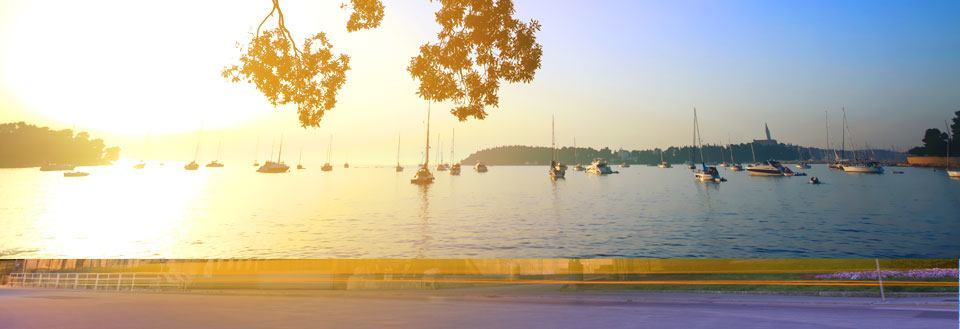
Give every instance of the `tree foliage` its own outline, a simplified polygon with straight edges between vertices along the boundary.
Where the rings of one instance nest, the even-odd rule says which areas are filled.
[[[333,47],[325,33],[319,32],[304,40],[302,48],[298,46],[285,24],[284,15],[278,0],[273,0],[273,8],[260,23],[253,37],[241,52],[240,63],[223,68],[222,77],[236,83],[243,82],[252,83],[274,106],[291,104],[296,105],[301,127],[318,126],[325,112],[334,108],[337,101],[337,94],[346,81],[346,73],[350,68],[348,55],[333,53]],[[384,15],[382,3],[378,0],[351,0],[353,12],[347,24],[348,32],[378,27]],[[277,16],[276,28],[260,31],[272,16]]]
[[[486,106],[498,107],[499,101],[498,93],[501,81],[512,82],[530,82],[541,65],[542,47],[536,40],[536,34],[542,27],[536,19],[525,23],[513,17],[514,9],[512,0],[439,0],[441,7],[434,17],[441,26],[436,42],[421,45],[419,55],[411,59],[408,69],[413,78],[421,81],[417,92],[423,99],[435,101],[453,101],[456,105],[450,112],[463,122],[471,117],[482,119],[486,117]]]
[[[84,132],[75,133],[71,129],[53,130],[46,127],[40,127],[22,122],[0,124],[0,167],[25,167],[40,166],[50,163],[56,163],[80,165],[102,165],[118,159],[120,150],[116,147],[106,147],[102,139],[91,139],[88,133]]]
[[[960,111],[956,111],[952,120],[952,124],[948,123],[947,131],[942,131],[937,128],[931,128],[926,130],[922,139],[923,145],[910,149],[908,153],[916,155],[945,155],[948,150],[948,144],[951,156],[955,156],[960,155],[960,137],[957,136],[960,131]]]

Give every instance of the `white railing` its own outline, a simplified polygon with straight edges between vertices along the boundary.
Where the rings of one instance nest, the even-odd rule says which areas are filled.
[[[13,287],[57,288],[70,289],[121,290],[150,289],[156,290],[165,289],[185,289],[191,277],[175,273],[10,273],[7,279],[7,285]]]

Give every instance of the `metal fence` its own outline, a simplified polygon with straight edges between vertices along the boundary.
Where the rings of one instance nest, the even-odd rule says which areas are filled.
[[[187,275],[172,273],[44,273],[10,273],[7,278],[7,285],[13,287],[55,288],[68,289],[121,290],[127,290],[146,289],[150,290],[185,289],[191,278]]]

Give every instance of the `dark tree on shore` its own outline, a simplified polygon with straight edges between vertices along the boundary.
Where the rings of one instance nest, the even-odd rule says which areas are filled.
[[[502,81],[514,83],[521,82],[527,83],[533,80],[535,73],[541,66],[542,46],[536,41],[536,34],[542,27],[536,19],[525,23],[513,17],[514,7],[512,0],[440,0],[441,7],[434,19],[442,26],[436,41],[421,45],[419,55],[411,59],[408,70],[412,77],[420,82],[417,93],[425,100],[438,101],[453,101],[456,105],[450,112],[463,122],[471,117],[482,120],[487,116],[486,107],[498,107],[499,100],[498,92]]]
[[[914,155],[922,155],[939,156],[946,155],[948,143],[950,145],[951,155],[955,156],[960,153],[960,137],[957,136],[960,131],[960,111],[955,111],[955,116],[952,120],[952,124],[949,124],[950,133],[944,132],[937,128],[931,128],[926,130],[922,139],[923,145],[911,149],[907,152]]]
[[[325,112],[332,109],[336,105],[338,93],[346,81],[346,73],[350,68],[348,55],[334,53],[332,45],[324,32],[319,32],[303,41],[302,47],[298,45],[285,25],[284,15],[278,0],[273,0],[272,10],[261,20],[253,37],[241,52],[240,63],[226,67],[222,72],[222,76],[233,82],[245,82],[254,84],[273,106],[292,104],[297,106],[300,125],[304,127],[318,127]],[[351,0],[350,5],[343,4],[340,8],[351,8],[353,11],[346,25],[347,30],[351,32],[379,27],[384,15],[384,7],[380,0]],[[269,19],[276,15],[276,27],[260,32]]]
[[[79,165],[96,165],[107,164],[119,158],[119,148],[115,147],[107,148],[101,139],[90,139],[89,133],[83,132],[75,133],[71,129],[57,130],[52,130],[46,127],[39,127],[21,122],[0,124],[0,167],[12,168],[41,166],[50,163],[59,163]]]

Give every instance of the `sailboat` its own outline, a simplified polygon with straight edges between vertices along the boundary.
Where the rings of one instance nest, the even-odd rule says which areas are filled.
[[[330,165],[332,154],[332,135],[330,135],[328,147],[327,152],[327,161],[322,165],[321,170],[326,172],[328,171],[332,171],[333,168],[331,164]]]
[[[794,166],[798,169],[810,169],[811,167],[810,165],[800,159],[802,159],[801,147],[797,144],[797,157],[798,163]]]
[[[195,149],[195,155],[193,160],[189,163],[184,166],[185,171],[186,170],[191,170],[191,171],[199,169],[199,165],[196,161],[199,153],[200,141],[199,132],[198,134],[198,140]]]
[[[214,160],[206,165],[206,167],[211,168],[220,168],[224,166],[224,165],[217,160],[220,158],[221,153],[222,141],[218,143],[218,151],[216,160]]]
[[[829,168],[834,169],[843,170],[843,166],[848,162],[843,158],[846,156],[845,152],[846,130],[847,122],[845,108],[842,108],[843,118],[843,124],[840,153],[839,154],[834,150],[835,159],[834,163],[828,165]],[[828,131],[829,134],[829,128]]]
[[[556,158],[555,131],[554,119],[552,116],[551,123],[551,159],[550,166],[548,169],[548,174],[552,179],[556,179],[565,178],[566,166],[559,162]]]
[[[276,161],[266,161],[262,166],[258,168],[257,172],[264,173],[285,173],[289,170],[289,166],[288,166],[281,161],[282,153],[283,137],[281,137],[280,145]]]
[[[950,142],[954,140],[957,136],[950,136],[951,129],[950,129],[949,125],[945,120],[946,130],[948,132],[947,147],[947,151],[946,156],[947,158],[946,171],[949,178],[960,178],[960,168],[952,168],[951,165],[952,164],[951,159],[951,155]]]
[[[398,133],[398,138],[397,157],[397,163],[395,169],[396,172],[402,172],[404,169],[404,167],[400,165],[399,159],[400,157],[400,150],[401,142],[400,133]]]
[[[254,159],[253,166],[255,167],[259,167],[260,166],[258,158],[259,157],[259,153],[260,139],[258,135],[258,137],[255,152],[255,161]]]
[[[420,166],[415,174],[415,176],[411,179],[411,183],[421,185],[432,184],[435,179],[433,175],[429,170],[429,156],[430,148],[429,144],[430,136],[429,132],[430,122],[430,114],[431,110],[430,106],[432,102],[428,102],[428,112],[426,128],[426,142],[424,156],[425,156],[424,163]]]
[[[728,137],[728,147],[730,150],[731,162],[728,166],[727,169],[731,171],[741,171],[743,170],[743,166],[739,163],[735,161],[734,152],[731,141],[729,139],[729,135]]]
[[[454,163],[449,168],[450,175],[460,175],[461,171],[461,164],[457,161],[454,160],[455,158],[454,148],[455,144],[455,129],[453,129],[452,132],[450,161]]]
[[[443,162],[442,143],[440,138],[440,134],[438,132],[437,141],[437,159],[439,160],[436,169],[438,171],[446,171],[450,168],[449,167],[446,163]]]
[[[670,163],[665,161],[663,157],[663,151],[662,149],[658,149],[660,154],[661,161],[659,165],[657,166],[660,168],[670,168],[672,167]]]
[[[307,169],[302,165],[302,147],[301,147],[298,158],[298,163],[296,168],[299,170]]]
[[[574,171],[585,171],[585,167],[580,163],[579,164],[579,160],[577,156],[577,148],[576,137],[574,137],[574,144],[573,142],[574,150],[574,161],[577,161],[577,163],[574,167]]]
[[[844,172],[857,173],[861,173],[882,174],[884,170],[881,164],[877,161],[865,159],[861,159],[854,149],[854,162],[845,164],[841,167]],[[845,109],[844,110],[844,130],[848,132],[849,128],[846,120]]]
[[[727,181],[726,179],[721,177],[716,167],[706,165],[703,153],[702,140],[699,131],[699,127],[696,108],[694,108],[694,147],[696,147],[699,153],[701,162],[700,165],[702,169],[696,169],[694,173],[695,179],[701,182],[713,182],[718,183]]]

